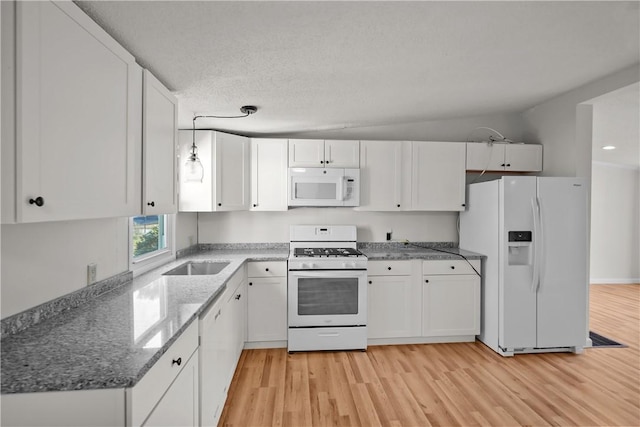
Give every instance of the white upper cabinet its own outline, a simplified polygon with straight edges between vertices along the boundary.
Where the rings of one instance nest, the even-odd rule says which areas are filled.
[[[467,152],[466,157],[466,170],[479,171],[537,172],[542,171],[542,145],[536,144],[509,144],[495,143],[491,144],[485,143],[466,143]]]
[[[325,140],[325,144],[324,148],[325,152],[324,159],[325,163],[325,167],[338,168],[359,168],[359,140]]]
[[[2,157],[9,155],[16,162],[3,171],[3,190],[10,190],[8,196],[3,195],[3,222],[31,222],[139,215],[141,195],[142,70],[136,63],[134,58],[72,2],[40,2],[16,2],[15,44],[11,42],[12,33],[6,33],[5,24],[10,18],[3,13],[3,88],[3,129],[3,142]],[[6,123],[4,109],[7,104],[16,106],[15,117]],[[5,101],[5,95],[15,98],[15,104]],[[15,59],[7,57],[15,45]],[[15,86],[10,78],[15,69]]]
[[[180,177],[179,211],[203,212],[245,210],[249,210],[249,182],[250,154],[249,138],[215,131],[195,131],[195,138],[198,154],[204,169],[204,176],[202,182],[189,182]],[[184,164],[190,153],[193,136],[193,131],[179,131],[180,145],[180,168],[184,168]]]
[[[359,168],[359,141],[355,140],[322,140],[300,139],[289,139],[289,167],[319,167],[342,168]]]
[[[144,69],[143,105],[143,215],[177,213],[177,208],[177,134],[177,124],[178,110],[177,99],[148,71]]]
[[[383,211],[395,211],[406,210],[410,208],[411,186],[411,164],[406,162],[402,151],[410,148],[410,144],[402,141],[360,141],[360,175],[361,181],[360,192],[360,205],[356,210]]]
[[[412,146],[412,188],[411,209],[429,211],[463,211],[465,204],[465,144],[453,142],[419,142],[413,141]]]
[[[286,139],[270,139],[252,138],[251,143],[251,211],[284,211],[288,210],[287,201],[287,161],[288,143]]]

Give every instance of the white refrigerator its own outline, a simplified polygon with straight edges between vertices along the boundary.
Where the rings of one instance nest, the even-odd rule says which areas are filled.
[[[505,356],[523,353],[570,351],[580,354],[588,341],[588,258],[587,236],[588,182],[581,178],[510,176],[496,180],[468,185],[467,208],[460,215],[460,247],[486,255],[482,269],[482,314],[480,340],[495,351]]]

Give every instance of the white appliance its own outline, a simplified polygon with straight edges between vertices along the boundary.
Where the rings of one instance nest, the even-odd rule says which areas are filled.
[[[288,168],[288,205],[302,207],[336,207],[343,206],[352,207],[359,206],[360,180],[360,169],[324,168]]]
[[[486,255],[483,267],[481,332],[479,339],[495,351],[505,356],[521,353],[568,351],[580,353],[588,342],[587,315],[588,266],[587,257],[587,180],[580,178],[562,178],[518,176],[469,185],[466,211],[460,213],[460,247]]]
[[[290,227],[290,255],[288,261],[288,351],[367,349],[367,257],[357,250],[356,226],[299,225]]]

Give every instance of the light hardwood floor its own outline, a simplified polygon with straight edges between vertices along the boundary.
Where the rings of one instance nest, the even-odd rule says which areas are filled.
[[[420,426],[486,425],[499,426],[523,425],[640,426],[640,285],[591,285],[590,330],[627,344],[628,348],[588,348],[582,355],[556,353],[518,356],[504,359],[480,343],[439,344],[369,347],[367,352],[319,352],[288,354],[285,349],[244,350],[220,422],[224,426]]]

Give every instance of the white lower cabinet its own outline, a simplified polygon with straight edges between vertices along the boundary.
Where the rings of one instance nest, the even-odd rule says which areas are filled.
[[[281,342],[287,340],[287,271],[286,262],[280,261],[272,262],[250,262],[248,268],[249,283],[248,292],[247,342],[251,343],[262,342]],[[261,345],[265,347],[269,345]]]
[[[199,426],[199,415],[198,410],[199,402],[198,395],[199,391],[198,386],[199,369],[198,362],[198,352],[196,351],[188,361],[178,376],[167,391],[142,426]]]
[[[422,304],[423,311],[422,326],[422,336],[436,337],[441,336],[474,336],[480,334],[480,277],[476,272],[480,273],[480,261],[475,260],[471,262],[476,271],[464,260],[423,261],[423,281]]]
[[[368,338],[373,339],[407,337],[416,337],[421,335],[421,287],[411,274],[411,267],[412,261],[369,261],[368,266],[368,320],[367,324]]]
[[[198,426],[198,322],[193,322],[135,386],[125,390],[126,398],[126,426],[162,426],[169,425]]]

